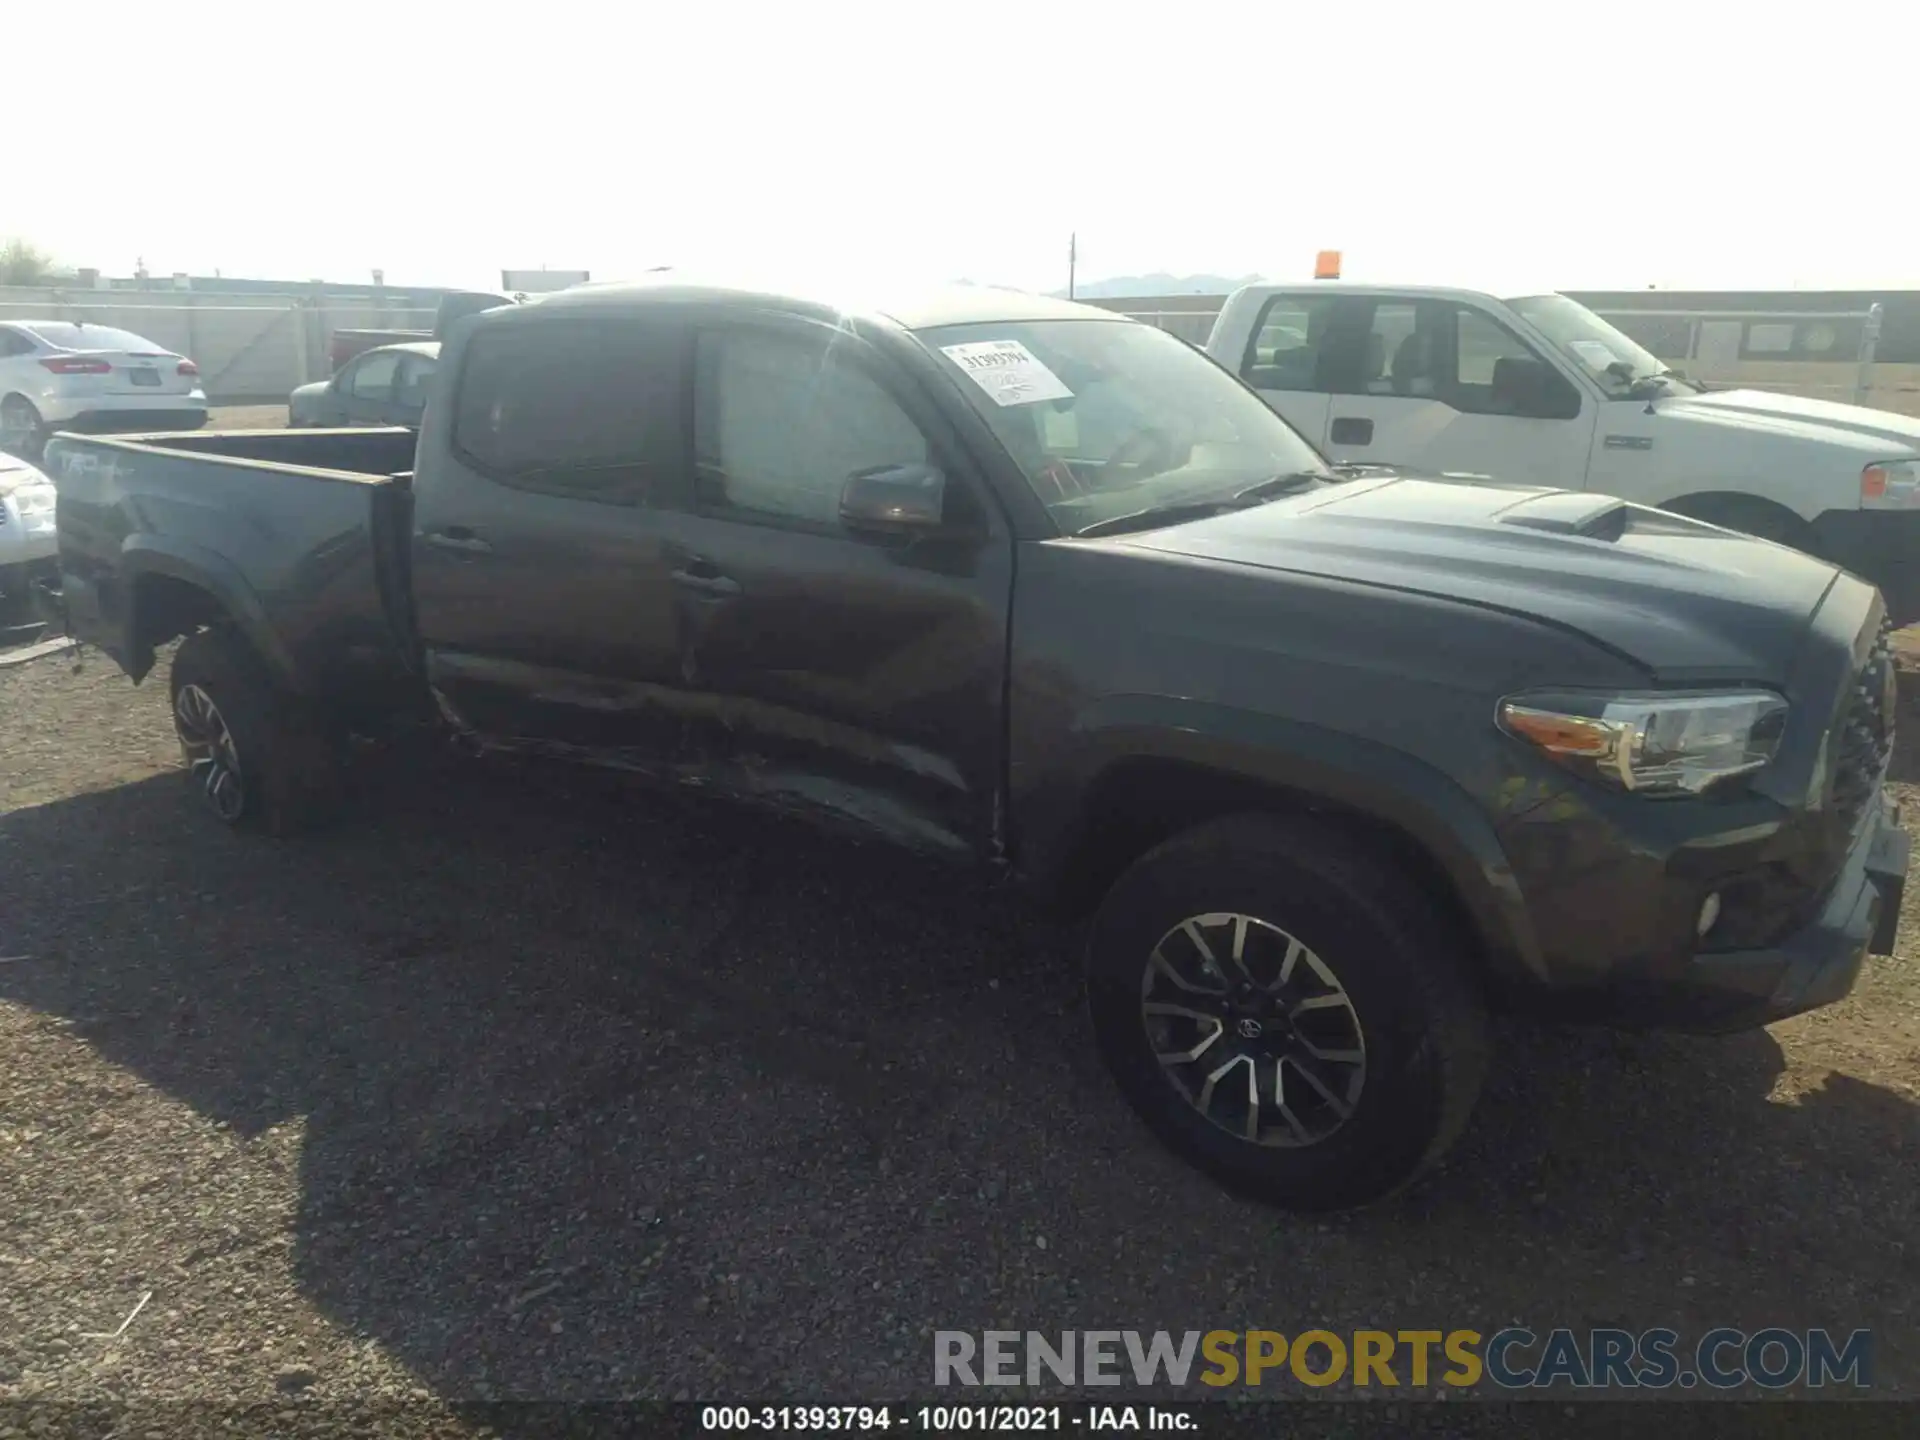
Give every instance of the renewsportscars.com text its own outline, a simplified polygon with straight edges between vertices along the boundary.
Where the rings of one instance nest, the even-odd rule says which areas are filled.
[[[1272,1331],[935,1331],[934,1381],[941,1386],[1038,1386],[1045,1383],[1092,1386],[1330,1386],[1344,1381],[1356,1389],[1494,1386],[1503,1389],[1730,1389],[1742,1387],[1871,1387],[1872,1335],[1864,1331],[1713,1328],[1689,1342],[1672,1329],[1552,1329],[1541,1334],[1520,1326],[1487,1333],[1468,1329],[1442,1330]]]

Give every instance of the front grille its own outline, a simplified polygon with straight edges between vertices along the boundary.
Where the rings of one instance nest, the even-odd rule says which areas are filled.
[[[1831,793],[1832,809],[1844,818],[1849,832],[1874,794],[1893,748],[1895,719],[1894,665],[1890,640],[1893,626],[1884,619],[1865,663],[1858,669],[1842,716],[1829,740],[1834,752],[1834,775]]]

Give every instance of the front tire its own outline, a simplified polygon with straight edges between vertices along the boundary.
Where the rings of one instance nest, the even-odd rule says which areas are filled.
[[[1486,1071],[1485,1012],[1469,980],[1463,941],[1450,917],[1386,856],[1328,827],[1250,814],[1212,822],[1173,838],[1138,860],[1115,885],[1094,918],[1087,955],[1089,1001],[1098,1047],[1126,1097],[1160,1139],[1184,1158],[1236,1190],[1293,1210],[1315,1212],[1353,1208],[1391,1195],[1437,1161],[1463,1130]]]
[[[340,752],[332,732],[316,708],[281,690],[249,647],[230,628],[218,627],[187,636],[174,655],[170,677],[172,713],[191,789],[208,814],[228,828],[286,835],[311,827],[331,812],[339,792]]]

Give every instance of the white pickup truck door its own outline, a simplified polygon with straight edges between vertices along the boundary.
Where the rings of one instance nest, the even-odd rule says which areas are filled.
[[[1285,293],[1273,296],[1257,319],[1245,355],[1215,357],[1235,370],[1264,400],[1313,446],[1324,449],[1330,404],[1334,398],[1321,382],[1321,357],[1336,314],[1338,298],[1330,294],[1300,295]]]
[[[1527,343],[1485,311],[1460,303],[1427,298],[1355,295],[1341,298],[1353,310],[1341,316],[1331,335],[1342,355],[1327,377],[1332,389],[1322,447],[1335,462],[1401,465],[1429,471],[1482,475],[1498,481],[1584,488],[1597,404]]]

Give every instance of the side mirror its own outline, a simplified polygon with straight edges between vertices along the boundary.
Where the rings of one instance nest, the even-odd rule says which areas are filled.
[[[944,519],[944,475],[938,468],[921,462],[876,468],[857,472],[848,478],[842,490],[839,508],[840,521],[850,532],[880,536],[907,537],[939,531]]]
[[[1579,397],[1552,368],[1539,359],[1500,358],[1495,363],[1492,386],[1496,412],[1528,418],[1555,419],[1573,418],[1579,411]]]

